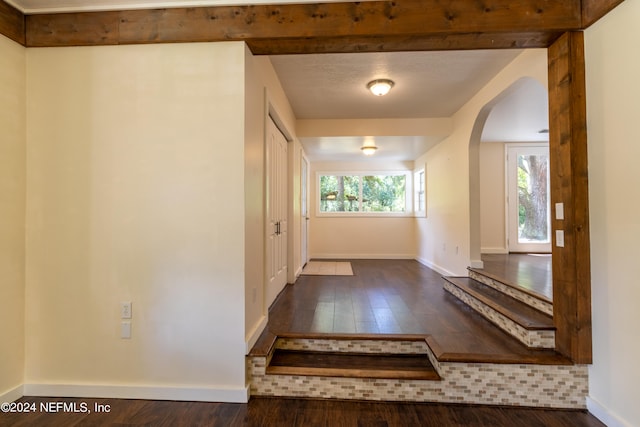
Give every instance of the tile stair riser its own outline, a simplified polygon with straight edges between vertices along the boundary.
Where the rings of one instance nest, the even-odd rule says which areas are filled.
[[[316,338],[312,339],[306,338],[278,338],[274,347],[279,349],[312,351],[366,353],[399,354],[426,354],[437,373],[439,373],[439,363],[432,351],[425,341],[376,340],[356,339],[330,339]]]
[[[430,350],[424,340],[420,341],[373,340],[361,339],[335,339],[313,338],[277,338],[275,347],[279,349],[315,351],[336,352],[369,353],[411,354],[422,354]]]
[[[555,348],[555,332],[549,330],[535,331],[527,330],[513,321],[462,290],[453,284],[445,280],[443,287],[446,290],[504,331],[518,340],[530,348],[544,348],[551,349]]]
[[[251,384],[251,396],[268,396],[385,401],[428,402],[523,406],[553,408],[585,409],[588,392],[588,368],[584,365],[564,366],[461,363],[452,363],[442,362],[441,367],[444,374],[441,381],[395,380],[275,375],[252,376],[250,380]]]
[[[551,316],[553,316],[553,306],[550,302],[543,301],[528,294],[517,290],[517,289],[481,274],[473,270],[469,270],[469,277],[495,289],[520,301],[538,310]]]

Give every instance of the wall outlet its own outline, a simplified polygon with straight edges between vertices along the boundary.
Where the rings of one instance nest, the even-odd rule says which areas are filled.
[[[121,302],[120,309],[121,319],[131,319],[132,317],[132,303],[129,301],[124,301],[126,302]]]

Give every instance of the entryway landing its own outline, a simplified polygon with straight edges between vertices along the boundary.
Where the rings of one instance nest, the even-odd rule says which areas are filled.
[[[551,254],[521,254],[513,253],[511,254],[483,254],[481,257],[484,265],[482,269],[469,268],[469,270],[479,272],[484,275],[490,277],[515,288],[519,288],[524,292],[531,294],[533,296],[551,303],[553,296],[552,269],[552,259]]]
[[[294,285],[287,286],[271,309],[267,328],[248,357],[248,372],[252,395],[351,399],[447,402],[569,408],[584,408],[588,387],[587,366],[575,365],[552,349],[527,345],[509,331],[497,325],[497,321],[443,288],[445,281],[439,274],[415,261],[407,260],[351,260],[355,276],[301,276]],[[387,373],[360,375],[358,370],[390,371],[389,366],[376,366],[376,360],[397,361],[404,358],[421,367],[425,376],[432,365],[434,371],[431,380],[408,378],[416,372],[404,372],[385,379]],[[372,365],[349,368],[357,374],[352,375],[339,367],[341,355],[346,356],[345,360],[368,360]],[[526,327],[553,329],[536,316],[524,317]],[[310,366],[314,360],[338,360],[323,366]],[[289,361],[272,358],[276,353],[289,355]]]

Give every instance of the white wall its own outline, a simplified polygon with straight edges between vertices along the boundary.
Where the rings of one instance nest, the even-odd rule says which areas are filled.
[[[245,267],[244,78],[245,44],[231,43],[167,44],[135,46],[27,49],[27,94],[26,323],[25,394],[243,401],[248,397],[245,382]],[[120,339],[119,301],[133,301],[132,339]]]
[[[360,258],[377,259],[386,258],[411,259],[415,258],[415,218],[411,216],[405,217],[364,217],[360,216],[346,217],[323,217],[317,215],[317,172],[362,171],[389,171],[412,170],[412,162],[360,162],[356,163],[346,162],[311,162],[310,192],[309,251],[311,258],[349,258],[356,259]]]
[[[300,246],[299,217],[299,198],[295,199],[295,183],[299,181],[300,167],[295,161],[294,153],[299,153],[301,147],[295,136],[295,117],[268,56],[253,56],[246,47],[245,52],[245,244],[246,251],[245,268],[246,281],[245,290],[245,336],[247,352],[252,347],[267,323],[269,302],[265,301],[264,243],[265,233],[264,152],[266,116],[270,103],[272,109],[276,111],[282,123],[294,138],[289,144],[290,163],[289,168],[291,178],[289,224],[289,273],[288,282],[295,282],[295,272],[301,269],[299,255]]]
[[[2,61],[0,68],[0,164],[0,320],[3,332],[0,342],[0,402],[11,401],[21,396],[24,376],[24,318],[25,296],[24,286],[25,250],[24,246],[25,188],[26,123],[25,118],[25,48],[0,34],[0,57]]]
[[[638,402],[638,385],[640,381],[640,343],[637,338],[640,313],[638,306],[640,299],[638,248],[640,240],[640,203],[638,187],[640,183],[640,169],[637,164],[640,157],[640,128],[637,123],[640,112],[640,58],[637,53],[640,42],[640,2],[630,0],[623,3],[585,32],[586,58],[589,169],[593,336],[593,364],[590,370],[590,392],[589,409],[610,426],[640,426],[640,406]]]
[[[538,79],[546,88],[547,82],[546,49],[527,49],[506,67],[453,116],[453,131],[451,135],[428,152],[416,160],[416,164],[427,164],[427,217],[417,219],[418,237],[418,260],[444,274],[464,275],[472,259],[470,217],[471,213],[470,196],[470,142],[473,136],[479,143],[483,122],[476,126],[476,120],[484,113],[483,121],[490,110],[484,108],[503,94],[525,75]],[[480,247],[480,223],[478,218],[478,255]],[[476,194],[477,210],[479,215],[479,194]]]
[[[245,333],[246,351],[248,352],[259,336],[267,321],[266,311],[264,307],[264,225],[264,143],[265,109],[265,89],[260,77],[260,71],[249,49],[245,45],[245,163],[244,167],[245,181],[245,267],[245,305]]]
[[[506,227],[505,168],[505,144],[501,142],[482,141],[480,145],[480,204],[481,234],[481,253],[507,253],[506,236]]]

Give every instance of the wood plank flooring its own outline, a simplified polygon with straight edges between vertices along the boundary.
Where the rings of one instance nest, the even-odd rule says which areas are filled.
[[[499,361],[505,363],[567,363],[566,359],[558,355],[553,351],[528,349],[514,338],[502,331],[443,289],[441,275],[413,260],[351,260],[355,276],[300,276],[294,285],[288,285],[271,308],[267,331],[274,335],[309,334],[329,335],[333,334],[414,335],[430,335],[438,344],[437,348],[432,348],[441,360],[458,361]]]
[[[519,287],[550,302],[553,299],[551,254],[482,254],[482,260],[484,265],[483,269],[477,269],[475,270],[483,272],[489,276],[500,280],[515,287]]]
[[[552,317],[537,310],[532,307],[501,292],[491,287],[467,277],[447,277],[445,280],[469,294],[526,329],[533,330],[551,330],[555,329]]]
[[[109,406],[109,412],[97,413],[92,410],[90,414],[78,413],[0,413],[0,426],[22,427],[123,426],[179,427],[184,426],[222,426],[226,427],[247,426],[279,427],[298,426],[311,427],[318,426],[389,427],[424,426],[445,427],[454,426],[493,427],[508,426],[531,427],[537,426],[554,427],[600,427],[605,426],[585,411],[545,410],[522,408],[489,407],[458,405],[352,402],[262,398],[254,398],[247,404],[105,399],[82,399],[36,398],[22,398],[20,402],[32,402],[39,406],[41,402],[63,402],[80,404],[84,402],[91,410],[96,403]]]
[[[441,380],[439,376],[429,360],[427,354],[414,354],[342,353],[290,350],[276,349],[266,370],[267,374],[304,375],[357,378],[404,379],[429,380]]]

